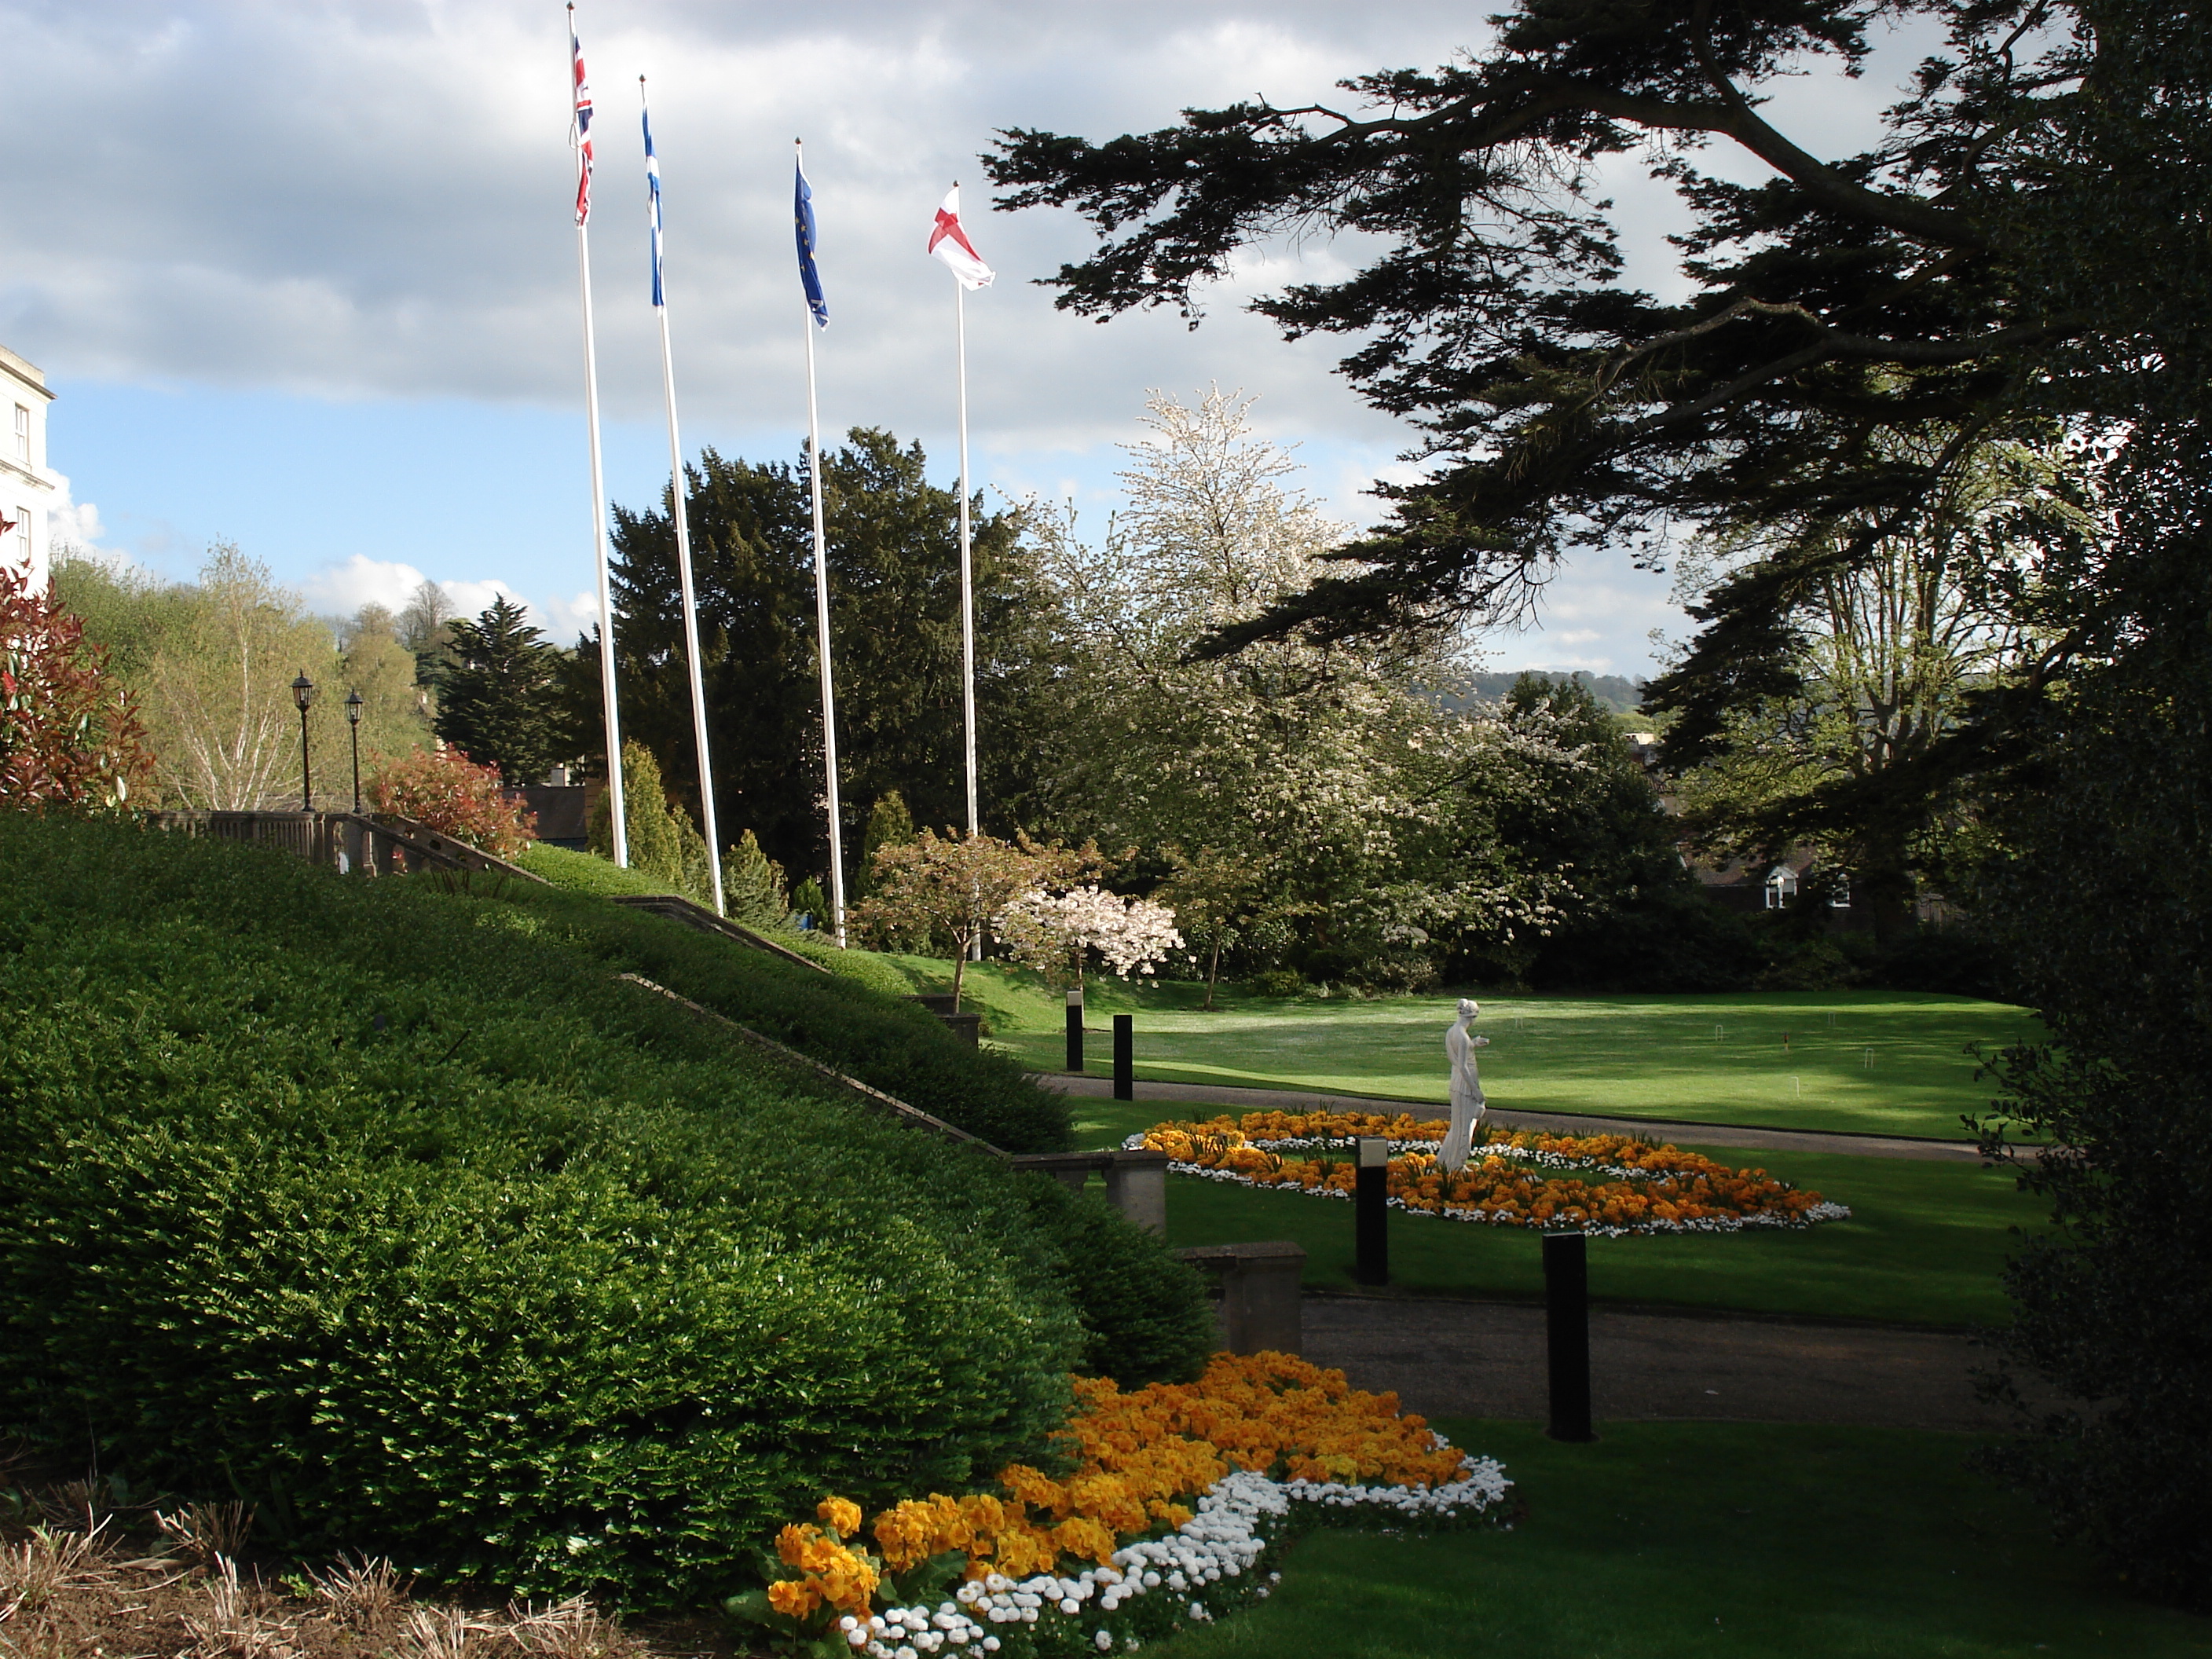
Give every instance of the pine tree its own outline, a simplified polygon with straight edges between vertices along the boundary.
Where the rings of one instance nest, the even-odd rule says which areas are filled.
[[[781,866],[766,856],[752,830],[746,830],[738,843],[726,852],[723,862],[726,915],[732,920],[754,928],[782,928],[787,925],[789,911]]]
[[[450,624],[454,665],[447,672],[435,725],[436,734],[479,763],[497,768],[509,787],[539,781],[554,761],[556,739],[552,689],[559,652],[544,641],[540,630],[526,623],[525,611],[501,595],[476,619]]]
[[[916,837],[913,817],[900,791],[893,788],[877,799],[870,811],[864,833],[860,865],[856,881],[856,896],[866,897],[875,890],[873,876],[875,854],[881,847],[908,844]]]
[[[705,841],[687,814],[668,802],[659,763],[649,749],[634,739],[625,739],[623,748],[626,840],[629,867],[697,902],[710,902],[710,878]],[[588,827],[589,849],[603,857],[612,858],[611,810],[609,796],[603,791],[594,804]]]

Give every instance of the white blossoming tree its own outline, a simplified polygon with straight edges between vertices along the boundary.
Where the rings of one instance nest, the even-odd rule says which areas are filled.
[[[1044,973],[1048,981],[1082,984],[1088,959],[1094,951],[1108,972],[1122,978],[1155,973],[1185,945],[1172,909],[1146,898],[1119,896],[1088,882],[1056,894],[1039,887],[1014,900],[996,921],[996,936],[1016,959]]]
[[[1068,760],[1066,788],[1085,828],[1103,841],[1157,849],[1197,845],[1253,872],[1254,891],[1231,906],[1242,916],[1295,917],[1297,931],[1351,974],[1413,984],[1457,942],[1543,931],[1577,898],[1571,872],[1528,868],[1496,830],[1498,807],[1579,761],[1542,733],[1452,708],[1462,663],[1433,636],[1351,646],[1295,638],[1267,641],[1207,660],[1194,655],[1205,636],[1307,585],[1346,533],[1286,482],[1297,466],[1289,453],[1252,434],[1249,399],[1215,390],[1190,407],[1156,393],[1122,483],[1131,504],[1096,545],[1080,540],[1073,515],[1032,501],[1029,514],[1073,634],[1071,695],[1086,740]]]

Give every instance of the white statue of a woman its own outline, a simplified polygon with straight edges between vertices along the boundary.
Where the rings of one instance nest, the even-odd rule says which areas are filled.
[[[1480,1086],[1474,1050],[1489,1044],[1486,1037],[1473,1035],[1468,1028],[1480,1012],[1477,1002],[1463,999],[1457,1005],[1457,1018],[1445,1036],[1445,1046],[1451,1066],[1449,1090],[1450,1122],[1438,1154],[1438,1164],[1448,1173],[1457,1174],[1468,1162],[1474,1132],[1485,1113],[1486,1102]]]

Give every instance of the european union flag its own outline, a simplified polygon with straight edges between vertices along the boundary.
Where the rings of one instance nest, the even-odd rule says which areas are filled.
[[[799,264],[807,304],[817,325],[825,328],[830,319],[816,262],[817,228],[810,186],[805,174],[802,158],[796,165],[794,198],[795,234]]]
[[[651,303],[657,307],[665,306],[663,278],[663,234],[661,201],[661,182],[649,126],[649,112],[641,112],[649,196],[649,217],[652,267]]]

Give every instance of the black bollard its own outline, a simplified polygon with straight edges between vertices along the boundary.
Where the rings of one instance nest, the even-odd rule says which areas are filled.
[[[1586,1238],[1580,1232],[1546,1234],[1540,1240],[1546,1292],[1550,1421],[1547,1437],[1565,1443],[1593,1442],[1589,1337]]]
[[[1376,1286],[1389,1283],[1388,1200],[1389,1140],[1383,1137],[1361,1137],[1358,1140],[1355,1194],[1355,1282]]]
[[[1116,1014],[1112,1017],[1113,1044],[1113,1098],[1124,1101],[1133,1100],[1133,1015]]]
[[[1079,988],[1066,993],[1066,1069],[1071,1073],[1080,1074],[1085,1071],[1083,992]]]

